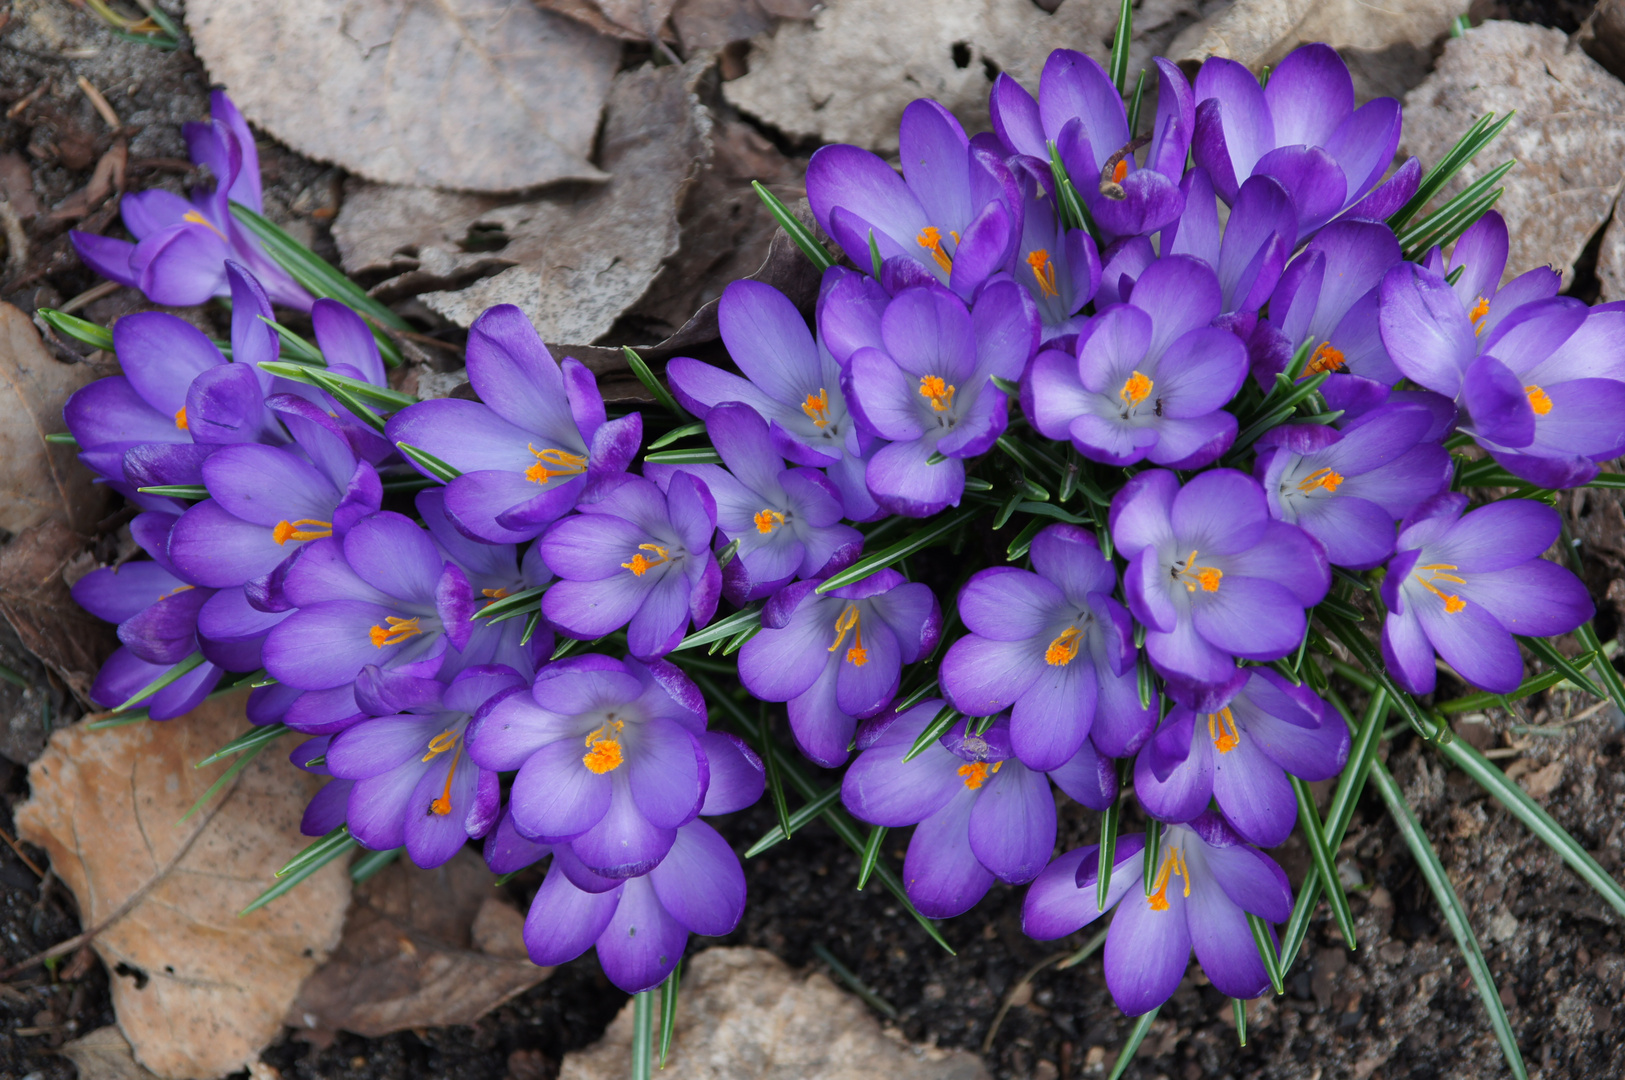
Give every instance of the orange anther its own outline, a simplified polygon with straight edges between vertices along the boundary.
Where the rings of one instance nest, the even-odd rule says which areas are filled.
[[[1054,666],[1066,666],[1078,655],[1080,640],[1080,632],[1076,626],[1069,626],[1050,643],[1044,657],[1047,664]]]
[[[294,521],[282,520],[273,527],[273,540],[280,546],[291,540],[300,542],[329,537],[332,535],[332,523],[311,519],[301,519]]]
[[[952,272],[952,257],[944,250],[940,230],[933,226],[927,226],[918,234],[917,241],[920,246],[928,250],[939,267],[945,272]],[[958,239],[957,233],[951,233],[956,243]]]
[[[1345,366],[1346,360],[1343,352],[1334,347],[1328,342],[1323,342],[1312,355],[1304,372],[1304,376],[1310,376],[1324,372],[1336,372]]]
[[[370,640],[375,647],[380,648],[399,643],[422,632],[418,617],[404,619],[388,615],[385,621],[389,626],[375,625],[369,631]]]
[[[1136,370],[1129,377],[1119,392],[1119,398],[1130,408],[1137,406],[1146,400],[1152,392],[1155,383],[1148,377]]]
[[[808,394],[801,407],[804,413],[811,419],[817,427],[822,428],[829,424],[828,407],[829,407],[827,389],[820,388],[817,395]]]
[[[1036,249],[1028,254],[1026,261],[1031,268],[1039,285],[1043,297],[1058,297],[1055,272],[1046,249]]]
[[[930,401],[935,412],[949,411],[956,387],[945,383],[945,379],[935,375],[921,376],[919,393]]]
[[[183,405],[174,415],[175,424],[178,430],[189,430],[189,426],[186,409]]]
[[[1524,387],[1525,394],[1534,413],[1538,416],[1544,416],[1550,413],[1553,407],[1553,402],[1547,393],[1537,385],[1529,385]]]

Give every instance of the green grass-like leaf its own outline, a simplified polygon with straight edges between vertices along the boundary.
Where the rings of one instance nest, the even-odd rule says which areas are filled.
[[[631,1051],[631,1080],[650,1080],[654,1053],[653,1025],[655,1005],[655,991],[649,990],[633,994],[633,1031]]]
[[[821,272],[835,265],[837,261],[806,226],[802,224],[780,199],[758,181],[752,181],[752,187],[777,223]]]
[[[471,621],[481,619],[492,619],[525,613],[537,603],[547,590],[546,586],[523,590],[495,600],[485,605],[471,617]]]
[[[1112,872],[1115,861],[1115,849],[1120,828],[1122,807],[1126,796],[1120,791],[1118,796],[1102,814],[1100,824],[1100,836],[1097,858],[1097,911],[1104,912],[1107,906]]]
[[[204,662],[203,654],[199,651],[192,654],[177,663],[143,687],[119,706],[112,710],[113,713],[121,713],[156,693],[198,667]]]
[[[917,757],[946,734],[964,716],[950,705],[944,704],[937,714],[916,739],[902,760],[905,764]]]
[[[239,917],[247,915],[289,892],[318,871],[327,863],[359,847],[359,843],[352,837],[346,836],[343,844],[338,844],[322,859],[308,861],[298,869],[281,878],[263,892],[252,902],[239,913]]]
[[[39,308],[36,314],[59,333],[94,348],[111,352],[115,350],[112,330],[73,315],[51,308]]]
[[[762,606],[761,602],[756,602],[730,615],[716,621],[682,639],[672,652],[678,652],[730,638],[751,625],[760,625]]]
[[[683,439],[707,433],[704,422],[697,421],[674,428],[650,443],[648,449],[652,451],[657,450]]]
[[[623,346],[623,353],[632,371],[639,381],[653,396],[656,402],[679,420],[690,419],[690,414],[680,406],[671,393],[658,379],[641,356],[629,347]]]
[[[1136,1019],[1128,1038],[1109,1075],[1108,1080],[1120,1080],[1143,1042],[1160,1009],[1160,1005]]]
[[[227,743],[215,752],[196,764],[194,768],[202,768],[215,763],[229,756],[275,741],[289,730],[281,721],[261,727],[256,727]]]
[[[820,595],[862,580],[947,537],[980,515],[984,509],[978,505],[973,505],[942,515],[925,528],[902,540],[870,555],[863,556],[851,566],[821,583],[815,590]]]
[[[1121,0],[1109,60],[1108,74],[1120,97],[1125,94],[1129,59],[1129,52],[1132,36],[1133,0]],[[1130,124],[1130,134],[1132,138],[1133,130]]]
[[[1300,824],[1315,867],[1325,887],[1325,894],[1347,947],[1352,950],[1356,948],[1356,937],[1352,915],[1335,867],[1334,856],[1335,850],[1329,846],[1312,794],[1307,783],[1295,776],[1288,775],[1298,801]]]
[[[429,475],[443,483],[448,483],[461,475],[459,471],[430,453],[405,442],[396,442],[396,446],[406,458]]]
[[[683,959],[679,958],[671,973],[661,985],[661,1013],[658,1061],[661,1069],[665,1067],[675,1027]]]
[[[859,891],[864,889],[880,857],[882,845],[888,830],[886,826],[872,825],[861,856],[860,869],[857,887]]]
[[[645,461],[652,463],[675,464],[722,464],[722,458],[713,448],[701,448],[668,450],[645,454]]]
[[[1387,219],[1387,223],[1396,233],[1402,230],[1464,166],[1495,138],[1511,121],[1516,112],[1510,112],[1498,120],[1493,113],[1487,114],[1475,122],[1448,153],[1424,175],[1411,199]]]
[[[1254,939],[1255,946],[1262,960],[1272,988],[1277,997],[1284,994],[1284,985],[1282,964],[1271,935],[1269,925],[1259,916],[1248,913],[1247,920]]]
[[[163,497],[199,501],[210,498],[210,494],[204,485],[153,485],[137,488],[139,493]]]

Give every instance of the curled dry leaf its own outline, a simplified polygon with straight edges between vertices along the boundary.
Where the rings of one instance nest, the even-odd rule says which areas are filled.
[[[88,471],[76,460],[74,446],[46,443],[46,435],[65,430],[61,411],[69,395],[104,373],[88,363],[66,364],[50,355],[29,317],[15,306],[0,302],[0,459],[5,465],[0,481],[0,529],[17,534],[51,519],[87,533],[106,511],[108,489],[94,484]]]
[[[63,522],[52,519],[25,531],[0,550],[0,613],[11,625],[23,646],[59,676],[81,701],[88,702],[96,673],[118,644],[113,627],[89,614],[72,601],[70,582],[96,566],[94,557],[86,550],[82,540]]]
[[[82,1080],[155,1080],[154,1075],[136,1062],[129,1043],[115,1024],[95,1030],[62,1046],[59,1051],[75,1064]]]
[[[475,852],[465,848],[448,865],[426,871],[400,859],[356,888],[340,944],[328,961],[305,982],[284,1021],[312,1042],[327,1043],[338,1029],[373,1037],[412,1027],[470,1024],[496,1006],[545,979],[553,969],[538,967],[527,960],[521,936],[524,916],[494,891],[491,874]]]
[[[300,984],[338,942],[350,882],[341,863],[331,864],[300,885],[298,892],[242,918],[237,914],[273,880],[272,874],[307,843],[298,828],[303,806],[322,780],[295,768],[275,747],[253,759],[229,787],[182,825],[176,824],[228,765],[196,769],[195,764],[247,728],[244,694],[210,700],[181,719],[92,731],[81,724],[55,732],[45,753],[29,768],[33,796],[15,815],[21,837],[47,851],[56,874],[73,890],[94,946],[114,976],[112,993],[120,1027],[142,1065],[165,1078],[213,1078],[246,1066],[276,1034]]]
[[[257,0],[190,0],[185,15],[199,56],[249,119],[306,156],[330,161],[375,181],[481,191],[513,191],[566,179],[599,180],[604,176],[587,161],[621,46],[569,19],[540,10],[526,0],[311,0],[268,5]]]
[[[574,19],[599,33],[632,41],[646,42],[658,36],[671,40],[666,23],[673,6],[673,0],[534,0],[538,7]]]
[[[912,1044],[884,1033],[872,1013],[856,997],[836,988],[822,973],[798,974],[769,952],[756,948],[718,947],[694,955],[685,966],[671,1051],[661,1080],[737,1080],[794,1076],[798,1080],[986,1080],[988,1073],[979,1059],[967,1051]],[[628,1003],[595,1046],[565,1056],[559,1080],[618,1080],[629,1073],[633,1006]]]
[[[671,20],[684,48],[690,55],[702,51],[716,51],[736,42],[747,41],[771,29],[774,23],[771,14],[759,0],[678,0],[672,11]],[[805,18],[811,14],[793,17]]]

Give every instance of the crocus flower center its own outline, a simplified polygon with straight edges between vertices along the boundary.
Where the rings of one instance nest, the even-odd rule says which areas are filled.
[[[1161,864],[1148,900],[1150,908],[1155,911],[1167,911],[1169,906],[1166,893],[1172,875],[1178,875],[1184,879],[1183,896],[1190,897],[1190,878],[1188,868],[1179,847],[1169,847],[1164,851]]]
[[[918,244],[929,251],[939,267],[945,272],[952,272],[952,258],[944,249],[940,230],[933,226],[927,226],[921,230],[917,238]],[[956,232],[950,231],[950,235],[957,246],[960,235]]]
[[[189,223],[201,225],[213,232],[223,240],[229,241],[225,235],[221,233],[219,229],[205,218],[202,214],[195,210],[192,210],[183,215],[183,220]]]
[[[650,543],[639,545],[639,550],[632,555],[631,562],[620,564],[623,568],[629,569],[637,577],[643,576],[649,569],[666,563],[669,558],[669,550],[662,546]],[[653,552],[657,557],[653,559],[644,556],[643,551]]]
[[[386,625],[375,625],[370,629],[369,636],[373,645],[380,649],[386,646],[397,644],[422,632],[418,618],[401,619],[392,615],[385,618]]]
[[[281,520],[273,528],[273,539],[279,546],[284,545],[290,540],[301,542],[330,537],[332,533],[332,523],[311,519],[300,519],[295,521]]]
[[[487,597],[490,602],[495,602],[511,595],[509,591],[505,588],[488,589],[481,590],[483,596]]]
[[[1198,566],[1196,562],[1198,551],[1193,549],[1188,557],[1182,562],[1176,562],[1173,567],[1173,575],[1175,579],[1182,582],[1189,593],[1194,593],[1199,586],[1203,591],[1211,593],[1218,590],[1223,574],[1218,568]]]
[[[1038,283],[1043,297],[1058,297],[1054,268],[1045,249],[1036,249],[1028,254],[1026,260],[1033,272]]]
[[[592,773],[600,775],[612,771],[623,763],[624,759],[621,745],[615,737],[624,727],[624,721],[610,720],[587,735],[584,744],[588,749],[583,758],[583,763]]]
[[[816,396],[809,393],[801,407],[804,413],[820,428],[827,426],[829,419],[828,411],[829,405],[827,389],[821,387]]]
[[[860,667],[867,663],[867,654],[862,644],[860,618],[859,610],[855,604],[848,604],[835,621],[836,638],[827,651],[834,652],[841,647],[849,630],[853,636],[853,642],[846,654],[846,659]]]
[[[436,736],[427,744],[427,751],[421,760],[426,763],[440,755],[456,747],[460,734],[453,728],[449,728]]]
[[[1524,387],[1524,391],[1532,409],[1537,416],[1544,416],[1551,412],[1553,404],[1548,394],[1539,385],[1529,385]]]
[[[533,445],[527,444],[527,448],[539,460],[525,471],[525,478],[544,485],[552,478],[558,476],[577,476],[587,469],[587,460],[585,456],[555,449],[537,450]]]
[[[1419,573],[1413,575],[1426,589],[1444,601],[1446,612],[1453,614],[1461,611],[1468,605],[1457,595],[1446,593],[1435,583],[1441,581],[1457,584],[1465,584],[1465,580],[1461,577],[1443,572],[1459,569],[1455,564],[1427,564],[1417,569],[1430,572],[1426,579]]]
[[[1077,655],[1079,650],[1080,632],[1076,626],[1068,626],[1064,631],[1052,640],[1047,649],[1044,657],[1047,664],[1054,666],[1067,666]]]
[[[1228,753],[1236,748],[1240,740],[1239,731],[1230,708],[1225,707],[1217,713],[1209,713],[1209,731],[1216,750],[1221,753]]]
[[[1304,373],[1305,377],[1325,372],[1335,372],[1343,368],[1346,362],[1343,352],[1331,345],[1329,341],[1321,343],[1312,355]]]
[[[190,430],[185,407],[183,406],[174,415],[174,419],[177,429],[182,430]]]
[[[785,523],[787,517],[781,512],[767,507],[754,515],[754,523],[759,534],[771,534],[776,527]]]
[[[960,766],[957,770],[957,775],[963,778],[963,782],[968,789],[973,791],[978,790],[984,785],[988,777],[997,773],[1002,766],[1003,761],[990,764],[983,762],[971,762]]]
[[[1125,406],[1125,410],[1135,408],[1146,400],[1150,395],[1154,387],[1154,382],[1148,377],[1135,369],[1119,391],[1118,396]]]
[[[921,376],[919,393],[929,400],[935,412],[945,412],[950,409],[956,386],[946,384],[942,377],[934,375]]]
[[[454,757],[448,770],[444,787],[440,796],[431,802],[429,809],[430,814],[438,816],[445,816],[450,814],[452,809],[451,800],[451,787],[460,758],[460,754]]]
[[[1335,493],[1338,487],[1345,480],[1342,475],[1327,467],[1313,472],[1299,481],[1297,486],[1299,491],[1305,494],[1310,494],[1318,487],[1329,493]]]
[[[1474,306],[1469,313],[1469,318],[1475,329],[1475,336],[1482,332],[1484,327],[1483,320],[1488,313],[1490,307],[1489,300],[1483,296],[1479,296]]]

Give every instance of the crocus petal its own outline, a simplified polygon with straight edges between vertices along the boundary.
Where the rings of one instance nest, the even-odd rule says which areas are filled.
[[[1135,1017],[1161,1005],[1174,993],[1188,965],[1192,943],[1181,879],[1171,877],[1166,891],[1167,907],[1155,911],[1143,894],[1131,889],[1119,904],[1106,940],[1103,961],[1108,989],[1122,1012]]]
[[[690,932],[714,936],[726,935],[735,928],[744,910],[746,897],[746,880],[738,858],[726,841],[708,824],[697,821],[683,826],[666,858],[649,875],[649,881],[663,908]]]
[[[1005,761],[997,773],[989,777],[976,796],[969,818],[968,836],[971,849],[980,863],[1002,880],[1016,885],[1030,881],[1043,869],[1054,847],[1056,832],[1055,802],[1047,779],[1042,773],[1027,769],[1018,761]]]
[[[976,793],[964,791],[918,825],[910,842],[905,859],[903,878],[908,895],[922,914],[932,918],[948,918],[969,910],[984,896],[996,878],[976,857],[969,840],[969,819],[977,802]]]
[[[620,890],[598,893],[586,892],[571,884],[559,862],[555,861],[533,900],[525,921],[523,934],[528,953],[533,963],[546,966],[564,963],[580,955],[600,937],[614,915],[621,898]]]
[[[612,776],[593,773],[584,766],[580,744],[572,740],[561,740],[541,747],[521,767],[514,781],[511,804],[516,824],[526,835],[551,840],[567,840],[582,834],[602,820],[610,808],[613,785]]]

